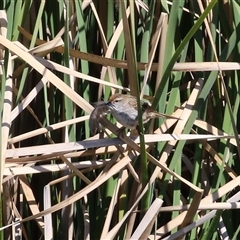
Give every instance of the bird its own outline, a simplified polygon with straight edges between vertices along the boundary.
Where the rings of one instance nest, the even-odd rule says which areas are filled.
[[[117,93],[113,95],[112,95],[106,105],[107,105],[108,109],[108,113],[111,113],[113,116],[123,127],[131,129],[135,129],[138,125],[138,114],[137,99],[136,97],[129,94],[123,94]],[[179,118],[160,113],[156,111],[151,107],[149,103],[142,100],[141,101],[142,113],[142,117],[143,123],[147,123],[150,119],[157,118],[167,118],[178,119],[179,121]]]

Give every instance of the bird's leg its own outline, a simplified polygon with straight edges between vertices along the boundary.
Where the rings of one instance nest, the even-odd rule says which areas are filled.
[[[125,129],[127,128],[124,127],[122,127],[117,130],[117,134],[118,138],[123,138],[125,134]]]
[[[144,134],[144,132],[141,133],[139,127],[139,125],[137,125],[135,130],[137,131],[134,131],[138,133],[138,135],[143,134]],[[143,128],[143,131],[146,131],[145,130],[145,128]]]
[[[137,128],[131,129],[130,134],[131,137],[134,137],[139,136],[140,133],[138,125],[135,127]]]

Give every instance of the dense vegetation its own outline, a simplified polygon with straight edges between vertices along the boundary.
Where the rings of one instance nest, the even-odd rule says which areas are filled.
[[[56,239],[239,239],[240,224],[239,211],[240,161],[240,147],[238,136],[240,131],[239,112],[240,94],[239,90],[240,22],[240,2],[236,0],[188,1],[143,0],[128,1],[118,0],[85,1],[79,0],[63,1],[2,0],[0,4],[0,90],[1,129],[0,133],[1,183],[1,239]],[[118,134],[118,125],[112,116],[102,119],[103,132],[92,137],[89,128],[89,116],[95,102],[107,99],[117,91],[134,95],[139,99],[146,98],[158,112],[174,116],[180,119],[157,119],[144,125],[139,117],[139,137]]]

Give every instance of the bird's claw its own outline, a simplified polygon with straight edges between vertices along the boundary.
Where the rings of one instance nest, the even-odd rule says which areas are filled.
[[[117,130],[117,134],[118,138],[123,138],[126,134],[125,133],[125,129],[127,128],[124,127],[122,127]]]

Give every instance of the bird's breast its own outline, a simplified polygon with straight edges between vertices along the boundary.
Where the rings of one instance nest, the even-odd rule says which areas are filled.
[[[131,129],[136,127],[138,122],[137,115],[135,114],[129,114],[125,112],[118,112],[112,111],[112,114],[116,120],[120,123],[125,127]]]

